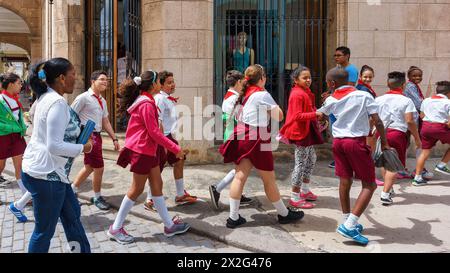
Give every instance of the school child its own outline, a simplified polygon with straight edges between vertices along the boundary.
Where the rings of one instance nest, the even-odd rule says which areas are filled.
[[[181,148],[161,133],[158,122],[158,110],[153,96],[160,91],[160,84],[157,73],[153,71],[146,71],[140,77],[136,77],[134,80],[128,79],[121,84],[120,88],[123,98],[121,103],[120,112],[128,111],[130,118],[126,134],[125,146],[120,153],[117,164],[124,168],[131,164],[130,170],[133,174],[133,182],[131,187],[123,200],[116,218],[113,225],[111,225],[107,234],[112,239],[122,244],[128,244],[134,242],[134,238],[126,232],[123,226],[126,217],[138,198],[144,190],[145,185],[148,179],[151,186],[153,200],[157,211],[164,223],[164,234],[169,237],[178,234],[185,233],[190,227],[187,223],[183,223],[180,218],[176,217],[172,219],[169,215],[162,191],[163,182],[161,176],[159,163],[158,144],[175,154],[177,158],[183,158],[184,154],[181,150]]]
[[[222,111],[223,113],[222,118],[225,125],[224,138],[225,143],[233,133],[235,127],[237,123],[234,117],[233,112],[236,110],[242,95],[242,83],[244,76],[241,72],[236,70],[232,70],[227,73],[226,80],[227,85],[229,88],[224,98],[222,106]],[[220,195],[223,189],[224,189],[230,185],[234,178],[236,172],[234,169],[228,173],[221,181],[214,185],[210,185],[209,188],[212,204],[215,209],[219,209],[219,205]],[[246,205],[252,203],[254,200],[243,195],[242,194],[240,205]]]
[[[91,86],[89,90],[78,96],[72,104],[72,109],[79,115],[82,125],[86,125],[87,121],[91,120],[96,123],[95,130],[91,137],[94,147],[92,152],[84,156],[84,168],[78,173],[72,186],[75,193],[78,193],[79,188],[92,173],[93,175],[92,185],[95,196],[91,198],[91,203],[101,210],[110,210],[110,205],[101,194],[102,182],[104,170],[103,147],[103,142],[101,134],[102,130],[106,131],[113,142],[115,151],[120,151],[120,146],[118,140],[108,118],[109,114],[106,101],[100,94],[108,88],[108,74],[104,71],[94,71],[91,76]]]
[[[251,170],[255,167],[263,181],[266,195],[278,212],[278,220],[280,224],[286,224],[294,222],[303,218],[304,214],[302,211],[296,211],[286,208],[281,198],[276,182],[274,168],[274,161],[270,141],[270,135],[269,131],[270,123],[270,118],[280,122],[283,118],[283,113],[270,94],[264,87],[266,82],[266,75],[262,66],[258,65],[251,65],[245,72],[245,78],[243,84],[243,92],[244,96],[241,110],[238,116],[238,123],[232,136],[226,143],[221,146],[220,151],[224,158],[224,163],[229,163],[234,162],[236,165],[236,174],[232,183],[230,191],[230,216],[226,224],[227,227],[232,229],[237,227],[246,223],[246,219],[239,214],[239,207],[243,189]]]
[[[378,96],[377,95],[371,84],[375,76],[375,73],[373,68],[367,65],[364,65],[361,70],[360,75],[360,77],[356,86],[357,91],[358,90],[363,91],[370,93],[374,99]]]
[[[419,116],[421,109],[421,105],[425,98],[420,85],[423,79],[423,72],[420,68],[415,66],[411,66],[408,71],[407,74],[409,80],[404,91],[405,96],[406,96],[412,100],[416,108],[418,114],[416,116],[416,121],[418,125],[419,135],[421,132],[422,124],[422,120]],[[410,179],[415,177],[415,173],[411,174],[407,171],[404,173],[399,173],[397,179],[405,179],[403,178]],[[433,179],[434,174],[425,169],[424,169],[422,173],[422,177],[427,180]],[[421,150],[417,150],[415,154],[419,155],[421,154]]]
[[[450,144],[450,82],[448,81],[437,82],[436,95],[424,100],[421,107],[421,116],[423,119],[423,124],[421,133],[422,139],[422,152],[417,161],[416,174],[421,174],[424,168],[426,160],[429,158],[432,149],[439,140],[444,144]],[[447,164],[450,160],[450,147],[443,157],[440,163],[436,166],[435,171],[448,175],[450,175],[450,169]],[[427,182],[422,175],[416,175],[413,182],[413,185],[418,186],[426,185]]]
[[[327,73],[327,84],[329,88],[335,90],[332,96],[327,98],[323,107],[318,110],[321,119],[333,114],[337,119],[333,126],[333,152],[336,163],[336,174],[340,179],[340,200],[344,217],[344,223],[338,227],[337,232],[347,238],[351,239],[360,244],[367,245],[369,240],[361,234],[363,229],[362,225],[358,224],[359,219],[370,202],[373,194],[377,187],[375,181],[375,166],[372,158],[370,149],[366,142],[366,138],[369,134],[370,128],[369,117],[372,119],[381,137],[382,149],[386,150],[388,147],[383,124],[378,115],[378,107],[375,101],[371,95],[363,91],[359,91],[354,87],[348,85],[348,72],[341,68],[335,68]],[[362,189],[352,211],[350,205],[350,192],[353,181],[353,177],[362,181]]]
[[[30,202],[32,198],[30,194],[25,187],[21,179],[22,163],[22,158],[26,147],[26,143],[24,138],[27,128],[24,121],[23,110],[22,104],[19,102],[18,95],[22,87],[22,81],[19,76],[13,73],[8,73],[0,76],[0,82],[3,90],[0,95],[0,160],[3,166],[7,158],[12,158],[15,170],[15,176],[18,184],[22,192],[23,196],[16,202],[11,203],[8,208],[20,222],[26,222],[27,218],[22,212],[28,202]]]
[[[409,129],[410,134],[414,137],[417,149],[421,149],[421,142],[415,118],[417,112],[411,99],[403,95],[403,93],[406,81],[405,73],[399,72],[392,72],[388,74],[388,79],[387,83],[390,90],[384,95],[377,98],[376,101],[379,106],[379,114],[384,124],[386,131],[386,135],[389,146],[393,148],[397,151],[400,160],[405,167],[406,165],[406,161],[408,142],[408,138],[407,133]],[[383,169],[384,183],[384,189],[381,193],[381,203],[384,205],[389,205],[393,204],[393,185],[396,181],[397,174]]]
[[[162,90],[155,95],[155,102],[160,112],[159,117],[160,127],[167,138],[177,145],[179,143],[174,139],[174,134],[177,128],[177,121],[178,117],[176,107],[179,99],[172,96],[175,92],[176,86],[173,73],[167,71],[159,72],[159,79]],[[173,165],[173,172],[176,188],[176,194],[175,203],[178,205],[192,204],[197,202],[197,196],[191,196],[185,189],[184,178],[184,163],[187,158],[178,158],[170,151],[165,152],[161,146],[160,164],[161,162],[161,171],[167,161],[171,167]],[[144,204],[144,208],[148,210],[154,210],[154,200],[152,200],[151,189],[148,193],[146,202]]]
[[[295,145],[295,166],[292,175],[292,191],[289,203],[292,207],[306,209],[312,209],[315,205],[307,201],[316,201],[318,197],[310,191],[310,180],[317,158],[313,144],[322,144],[323,140],[319,130],[319,125],[317,119],[317,115],[315,104],[315,97],[310,88],[312,81],[310,69],[304,66],[300,66],[292,73],[291,77],[294,84],[290,96],[286,123],[279,133],[280,141]]]

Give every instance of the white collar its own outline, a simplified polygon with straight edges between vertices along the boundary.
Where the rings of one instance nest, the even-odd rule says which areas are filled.
[[[239,93],[237,91],[230,89],[228,89],[228,92],[230,92],[238,96],[239,96]]]
[[[90,87],[88,91],[89,95],[93,96],[94,94],[96,96],[95,92],[91,89],[93,88],[91,88]],[[99,98],[102,98],[102,96],[100,93]]]
[[[167,97],[172,96],[168,94],[164,91],[162,89],[160,92],[161,96],[162,95],[167,98]]]
[[[436,96],[446,99],[448,99],[448,97],[446,95],[442,94],[437,94]]]

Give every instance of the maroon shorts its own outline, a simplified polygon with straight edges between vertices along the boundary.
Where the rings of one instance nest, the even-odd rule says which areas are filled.
[[[93,133],[91,138],[92,140],[93,148],[91,153],[87,154],[84,155],[84,165],[87,165],[95,169],[99,169],[104,167],[104,163],[102,151],[102,138],[100,133]]]
[[[159,163],[161,172],[163,171],[167,162],[167,155],[166,151],[164,147],[160,145],[158,145],[157,151],[157,155],[159,159]]]
[[[169,151],[167,151],[166,158],[166,162],[169,163],[170,166],[175,166],[173,165],[180,161],[180,159],[176,157],[177,156],[173,153]],[[179,145],[179,143],[175,140],[171,134],[167,135],[169,136],[166,136],[167,138],[177,145]],[[186,157],[183,159],[186,160]]]
[[[403,165],[404,166],[406,167],[406,156],[409,143],[408,134],[405,132],[393,129],[387,129],[387,135],[386,135],[389,146],[393,148],[397,151],[399,158]],[[380,133],[376,133],[376,138],[378,138]]]
[[[152,169],[159,166],[159,160],[158,156],[151,156],[137,153],[125,147],[120,153],[117,163],[121,167],[125,168],[129,165],[131,165],[130,171],[137,174],[142,175],[148,175]]]
[[[422,148],[425,149],[431,149],[435,146],[438,141],[440,141],[444,144],[450,144],[450,128],[448,128],[447,124],[440,123],[436,123],[424,122],[422,128],[421,132],[422,142]]]
[[[361,137],[359,138],[335,138],[333,142],[333,153],[335,161],[336,176],[343,178],[350,179],[354,177],[363,181],[364,182],[375,182],[375,166],[371,154],[370,148],[366,143],[366,137]]]
[[[255,168],[259,170],[266,171],[274,171],[274,160],[271,148],[271,142],[270,138],[267,140],[263,140],[257,135],[256,140],[252,140],[255,138],[248,137],[251,133],[248,126],[240,129],[244,131],[245,137],[238,137],[237,129],[235,129],[234,136],[220,147],[219,151],[224,157],[224,163],[229,163],[234,162],[237,166],[244,159],[249,159]],[[267,137],[263,138],[266,139]]]
[[[0,136],[0,160],[4,160],[10,158],[18,156],[23,155],[25,151],[27,145],[25,139],[18,133],[14,133],[12,134],[7,135],[3,136]]]

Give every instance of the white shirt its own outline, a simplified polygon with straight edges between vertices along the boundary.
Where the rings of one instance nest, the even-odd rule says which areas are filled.
[[[270,115],[268,111],[270,111],[279,106],[272,97],[268,91],[263,91],[254,93],[250,96],[245,104],[242,108],[241,116],[240,114],[239,120],[248,125],[255,127],[268,127],[270,120]]]
[[[50,87],[48,92],[41,96],[39,100],[35,102],[37,104],[33,122],[34,126],[32,136],[24,154],[22,167],[24,172],[34,178],[50,181],[60,181],[64,183],[70,183],[68,175],[69,167],[74,158],[81,154],[83,150],[83,145],[79,144],[74,144],[66,142],[66,138],[77,138],[80,133],[80,128],[68,126],[74,117],[70,113],[70,107],[65,99]],[[55,176],[56,173],[58,179],[54,180]]]
[[[223,101],[222,108],[222,112],[225,113],[229,115],[231,115],[233,111],[237,101],[239,98],[239,94],[237,91],[230,89],[227,91],[231,93],[234,95],[232,95]]]
[[[448,123],[450,118],[450,101],[446,95],[439,94],[435,96],[443,98],[441,99],[429,98],[425,99],[421,106],[421,110],[425,115],[424,121],[436,123]]]
[[[77,97],[71,106],[74,111],[79,115],[82,125],[86,125],[87,121],[90,120],[94,121],[96,123],[95,130],[97,132],[101,132],[103,128],[102,129],[102,124],[103,118],[108,118],[109,112],[108,114],[107,104],[106,100],[100,95],[101,103],[102,101],[102,107],[96,97],[94,96],[95,94],[91,88],[87,91]]]
[[[378,113],[378,106],[372,96],[367,92],[357,90],[357,91],[352,92],[343,98],[339,100],[331,96],[327,98],[323,106],[318,111],[328,115],[333,114],[337,120],[334,124],[332,129],[334,138],[347,138],[364,137],[368,136],[370,131],[369,116]],[[347,88],[350,86],[344,86],[340,88]]]
[[[14,118],[18,121],[19,121],[20,116],[20,108],[16,101],[15,100],[10,98],[7,96],[2,94],[3,99],[7,102],[7,105],[9,105],[12,113],[13,113]],[[14,108],[14,112],[13,110]]]
[[[394,94],[386,94],[375,99],[379,107],[379,115],[385,127],[392,129],[398,130],[406,133],[408,130],[408,126],[405,118],[405,114],[412,113],[418,113],[412,100],[406,96]]]
[[[165,93],[164,91],[160,91],[160,93],[154,96],[156,104],[160,110],[159,119],[162,123],[165,137],[175,132],[177,125],[177,121],[178,117],[175,103],[169,99],[169,94]]]

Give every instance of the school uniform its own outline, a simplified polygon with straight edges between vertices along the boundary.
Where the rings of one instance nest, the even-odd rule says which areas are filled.
[[[371,154],[370,148],[366,143],[366,138],[369,134],[370,129],[369,116],[378,113],[378,106],[372,96],[366,92],[362,91],[358,91],[355,87],[349,86],[343,86],[335,91],[325,102],[325,104],[318,111],[326,115],[333,114],[337,119],[333,126],[333,154],[335,159],[336,173],[338,177],[350,179],[354,177],[363,181],[375,183],[375,166]]]
[[[422,149],[431,149],[435,146],[438,141],[440,141],[444,144],[450,144],[450,129],[448,125],[450,114],[450,101],[446,95],[438,94],[438,95],[425,99],[421,106],[421,110],[425,115],[421,132],[422,142]]]
[[[240,95],[237,91],[230,89],[229,89],[224,98],[224,100],[222,106],[222,113],[223,111],[222,119],[225,125],[224,138],[224,142],[233,134],[236,123],[234,119],[230,121],[230,118],[233,114],[233,112]]]
[[[375,91],[372,87],[371,85],[367,84],[360,80],[358,80],[356,87],[357,90],[364,91],[370,93],[374,99],[378,96],[377,95]]]
[[[103,128],[102,127],[102,123],[104,118],[108,118],[109,115],[107,107],[107,102],[101,95],[97,96],[91,88],[88,91],[78,96],[72,104],[72,109],[79,115],[82,125],[85,126],[88,120],[94,121],[96,125],[93,133],[91,137],[93,148],[91,153],[85,154],[84,159],[84,165],[87,165],[95,169],[99,169],[104,167],[104,164],[101,132]]]
[[[144,92],[133,104],[128,110],[130,117],[129,123],[126,134],[125,147],[120,153],[117,164],[125,169],[129,165],[131,165],[130,171],[142,175],[148,175],[152,169],[160,165],[160,153],[162,149],[158,146],[164,147],[174,154],[178,154],[181,150],[181,148],[162,134],[159,128],[159,117],[158,110],[154,98],[148,93]]]
[[[21,155],[25,152],[26,146],[26,142],[23,136],[24,136],[27,128],[23,120],[22,107],[17,96],[10,95],[7,91],[3,91],[0,95],[0,143],[2,144],[0,147],[0,159],[3,160]]]
[[[238,123],[231,137],[220,147],[219,151],[224,157],[224,162],[229,163],[234,162],[237,166],[245,158],[250,160],[256,169],[264,171],[274,171],[274,161],[271,147],[270,130],[269,122],[270,118],[268,111],[272,110],[278,106],[270,94],[262,88],[255,86],[250,86],[247,91],[240,114],[238,116]]]
[[[179,145],[178,141],[172,136],[177,128],[178,118],[176,108],[176,104],[178,103],[178,99],[171,96],[164,91],[160,91],[160,93],[154,96],[155,102],[160,111],[159,120],[162,124],[165,136],[176,145]],[[169,151],[165,155],[161,153],[161,160],[165,160],[172,166],[179,161],[175,154]],[[160,163],[165,166],[165,161],[164,163]],[[160,151],[164,152],[164,148]]]
[[[406,165],[406,156],[408,144],[408,126],[405,118],[405,114],[412,113],[417,114],[413,101],[404,95],[402,89],[396,89],[388,92],[375,100],[379,107],[379,115],[385,126],[386,130],[386,135],[389,146],[395,148],[404,167]]]

